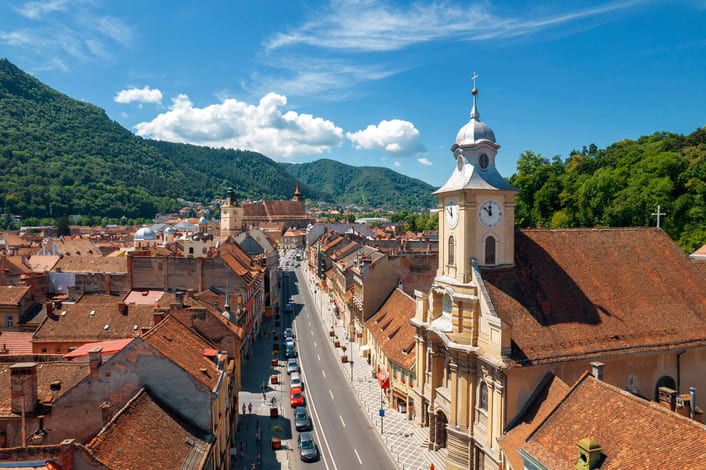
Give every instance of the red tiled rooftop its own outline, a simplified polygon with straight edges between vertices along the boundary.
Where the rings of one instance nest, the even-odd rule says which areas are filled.
[[[546,363],[609,354],[701,345],[706,343],[706,279],[663,231],[653,228],[613,228],[599,229],[521,230],[515,234],[515,267],[482,269],[482,275],[493,305],[498,315],[512,327],[513,344],[510,365]]]
[[[109,341],[94,342],[85,344],[62,356],[67,359],[74,359],[80,357],[89,357],[89,351],[94,348],[102,348],[101,355],[104,356],[109,356],[118,352],[128,344],[133,341],[133,338],[125,338],[127,339],[107,340]]]
[[[585,373],[566,396],[525,442],[523,449],[547,467],[556,470],[573,470],[577,459],[577,441],[591,437],[602,447],[603,460],[600,466],[600,470],[627,469],[689,469],[706,468],[706,426],[672,412],[654,402],[650,402],[599,380]]]
[[[127,294],[123,300],[124,303],[129,304],[152,305],[156,304],[160,300],[164,294],[164,290],[137,289],[134,289]]]
[[[0,333],[0,355],[32,355],[32,345],[31,340],[33,336],[33,332],[25,332],[5,331]]]
[[[11,306],[17,306],[30,289],[30,286],[0,286],[0,305]]]
[[[366,323],[368,329],[382,349],[388,359],[408,369],[413,366],[416,358],[415,334],[417,330],[409,322],[415,314],[416,305],[415,300],[400,289],[395,289],[382,306]]]

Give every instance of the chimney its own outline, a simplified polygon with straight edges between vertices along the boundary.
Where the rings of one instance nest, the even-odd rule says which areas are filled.
[[[695,396],[695,387],[690,387],[690,393],[689,391],[690,399],[690,419],[694,421],[696,413]]]
[[[106,401],[98,405],[101,411],[102,425],[104,427],[110,422],[113,417],[113,405],[110,401]]]
[[[164,316],[164,312],[160,310],[155,309],[153,313],[153,326],[155,326],[163,320]]]
[[[578,459],[574,467],[578,470],[592,470],[598,468],[601,460],[601,456],[602,448],[597,441],[591,438],[585,438],[578,441]]]
[[[672,411],[676,411],[677,392],[671,388],[665,387],[659,387],[658,392],[658,400],[661,405],[671,410]]]
[[[64,439],[60,444],[60,466],[61,470],[74,470],[74,439]]]
[[[123,302],[119,302],[118,305],[118,313],[123,315],[127,315],[128,311],[128,305]]]
[[[223,351],[220,351],[217,355],[217,369],[221,371],[225,370],[225,364],[227,357],[227,353]]]
[[[36,369],[37,363],[32,362],[28,363],[17,363],[10,366],[11,380],[11,412],[16,413],[29,412],[33,411],[37,402],[37,373]]]
[[[99,368],[102,364],[102,355],[101,357],[102,347],[97,347],[89,350],[90,375],[93,378],[97,377]]]
[[[590,364],[592,367],[592,375],[598,380],[603,381],[604,363],[599,362],[595,361],[597,362],[591,362]]]
[[[176,303],[179,307],[180,309],[183,305],[184,297],[184,293],[182,292],[179,292],[175,293],[175,301]]]
[[[55,301],[54,304],[54,310],[57,311],[61,309],[62,307],[62,302],[60,301]]]
[[[46,307],[47,315],[51,316],[52,315],[54,310],[54,306],[53,302],[49,301],[51,302],[47,302]]]

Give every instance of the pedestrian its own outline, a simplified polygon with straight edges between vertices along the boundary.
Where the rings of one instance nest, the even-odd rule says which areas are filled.
[[[251,401],[248,405],[248,411],[250,415],[252,412],[252,406],[253,408]]]
[[[251,465],[251,469],[254,470],[256,470],[256,464],[254,460]]]
[[[246,411],[246,406],[244,402],[242,405],[242,414],[244,415]]]
[[[256,442],[260,443],[260,430],[258,429],[256,429]]]
[[[242,460],[244,457],[244,446],[242,440],[240,443],[240,456]]]

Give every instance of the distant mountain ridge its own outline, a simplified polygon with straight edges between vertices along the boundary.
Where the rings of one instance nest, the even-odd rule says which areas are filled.
[[[45,85],[5,59],[0,59],[0,169],[0,212],[24,217],[55,218],[68,214],[108,217],[151,218],[158,212],[171,212],[177,209],[176,197],[202,202],[224,197],[227,188],[232,184],[238,198],[267,199],[290,199],[298,183],[305,198],[340,203],[361,201],[352,196],[341,197],[342,192],[335,187],[327,189],[314,180],[300,181],[288,168],[257,152],[211,148],[143,139],[111,120],[101,108],[69,97]],[[366,169],[366,173],[378,181],[403,182],[408,178],[386,169]],[[383,201],[375,186],[355,192],[372,201]],[[400,203],[417,200],[415,195],[395,198]],[[387,205],[394,209],[408,208],[393,203]],[[396,187],[403,193],[407,191],[403,184]]]
[[[283,168],[304,183],[318,188],[333,197],[336,201],[353,204],[365,204],[369,206],[397,208],[403,207],[412,210],[435,207],[437,203],[437,198],[431,194],[436,188],[420,180],[405,176],[383,167],[356,167],[328,159],[320,159],[311,163],[293,164],[281,163]]]

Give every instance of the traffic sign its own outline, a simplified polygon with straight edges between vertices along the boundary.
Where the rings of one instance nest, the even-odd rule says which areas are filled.
[[[379,412],[380,417],[384,417],[385,415],[385,411],[384,409],[380,409]]]

